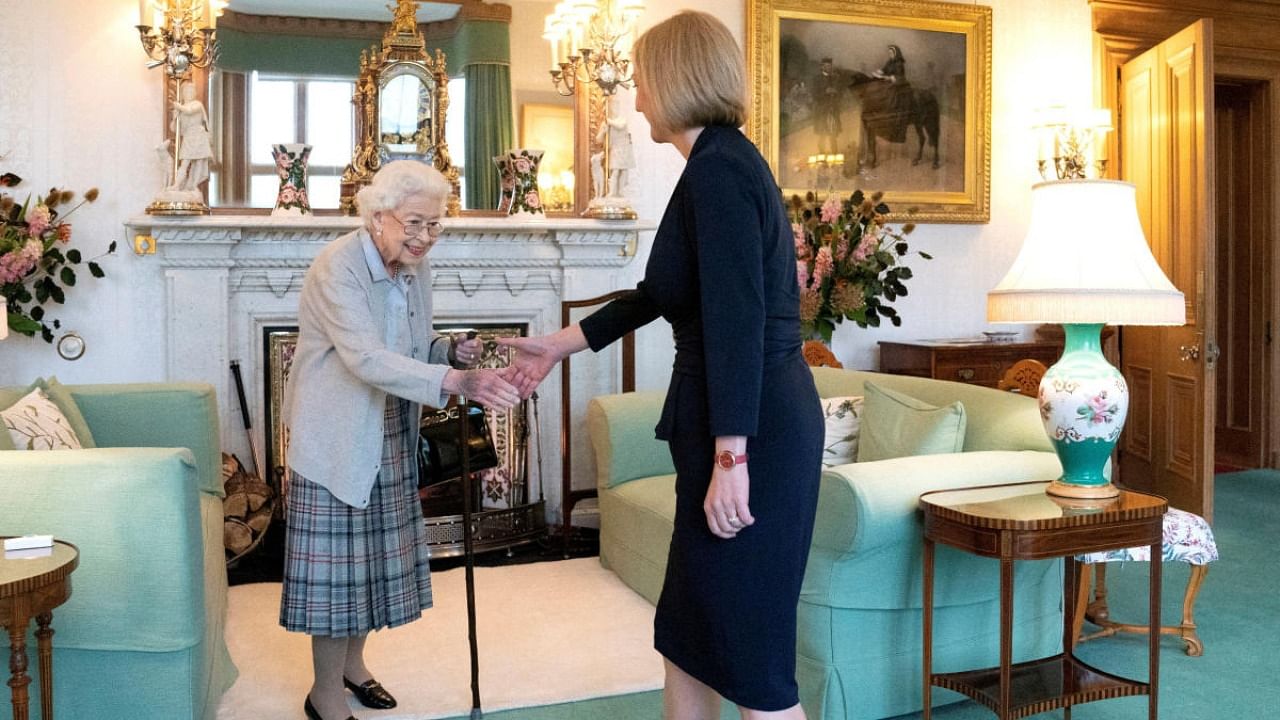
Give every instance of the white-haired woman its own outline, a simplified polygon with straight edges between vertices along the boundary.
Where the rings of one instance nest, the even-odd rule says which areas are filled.
[[[417,492],[416,450],[421,406],[443,407],[449,395],[459,393],[490,407],[507,408],[519,400],[516,391],[499,371],[472,368],[482,348],[479,339],[457,341],[432,331],[431,276],[426,256],[439,237],[450,184],[436,169],[416,161],[397,161],[384,166],[355,198],[363,220],[362,228],[338,238],[320,252],[305,276],[299,306],[299,336],[286,393],[286,419],[290,434],[284,580],[280,622],[288,630],[311,634],[315,680],[303,704],[310,720],[346,720],[350,715],[344,686],[366,707],[385,709],[397,704],[364,664],[364,648],[368,632],[413,622],[432,604],[425,529]]]
[[[661,316],[671,323],[676,348],[672,379],[656,434],[668,442],[676,473],[676,510],[665,579],[655,618],[655,647],[666,659],[664,702],[667,720],[717,720],[722,696],[737,705],[744,720],[798,720],[804,717],[795,676],[797,604],[816,514],[823,434],[822,416],[813,377],[802,356],[794,240],[777,184],[761,154],[738,129],[746,121],[746,84],[741,52],[726,25],[707,13],[686,10],[650,28],[635,43],[636,108],[648,119],[652,140],[673,145],[687,160],[654,238],[644,279],[637,288],[576,324],[549,336],[501,340],[516,350],[514,382],[526,393],[564,357],[589,347],[595,351]]]

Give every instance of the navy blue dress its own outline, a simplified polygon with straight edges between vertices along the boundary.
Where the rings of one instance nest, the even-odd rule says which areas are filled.
[[[660,316],[672,323],[676,351],[673,374],[656,436],[668,442],[677,473],[677,509],[665,580],[655,619],[655,648],[669,660],[737,705],[772,712],[795,705],[796,612],[816,511],[823,432],[820,405],[811,374],[802,357],[794,242],[779,190],[760,152],[735,128],[710,126],[698,136],[657,232],[643,282],[635,289],[582,321],[581,327],[593,351]],[[750,508],[756,522],[728,541],[711,534],[702,507],[712,474],[715,436],[747,436]]]

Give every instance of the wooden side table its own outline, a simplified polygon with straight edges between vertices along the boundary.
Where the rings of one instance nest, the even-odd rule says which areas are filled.
[[[1162,521],[1168,503],[1158,496],[1123,490],[1118,498],[1087,502],[1050,496],[1043,492],[1049,483],[1037,482],[924,493],[919,502],[924,518],[923,659],[923,718],[931,719],[931,689],[934,685],[959,692],[990,708],[1002,720],[1063,708],[1068,719],[1073,705],[1123,696],[1148,695],[1149,720],[1157,719]],[[1148,544],[1155,561],[1150,563],[1150,608],[1149,681],[1144,682],[1123,678],[1089,666],[1074,656],[1074,619],[1080,567],[1073,556],[1089,552],[1129,547]],[[938,674],[932,674],[932,629],[935,543],[940,543],[1000,561],[1000,667]],[[1064,557],[1063,654],[1016,664],[1012,663],[1013,561]]]
[[[921,340],[909,342],[882,341],[878,343],[880,352],[879,367],[881,372],[908,375],[961,382],[994,388],[1013,364],[1025,358],[1036,359],[1048,367],[1057,362],[1062,353],[1062,342],[1038,342],[997,343],[980,340],[956,339],[952,340]]]
[[[0,550],[0,625],[7,629],[10,641],[10,673],[11,702],[14,720],[27,720],[29,712],[28,684],[32,681],[27,672],[26,631],[32,619],[36,620],[41,696],[41,715],[44,720],[53,720],[52,653],[52,609],[64,603],[71,594],[70,574],[78,566],[78,549],[70,543],[55,541],[50,554],[26,559],[8,559]]]

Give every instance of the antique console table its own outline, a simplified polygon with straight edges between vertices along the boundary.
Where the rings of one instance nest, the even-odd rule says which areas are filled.
[[[1035,482],[924,493],[919,500],[924,522],[923,651],[923,719],[931,718],[931,692],[934,685],[967,695],[995,712],[1001,720],[1023,717],[1063,707],[1069,720],[1072,705],[1124,696],[1147,695],[1149,720],[1157,718],[1161,569],[1162,519],[1168,503],[1158,496],[1125,490],[1115,499],[1083,501],[1046,495],[1047,482]],[[1081,576],[1076,554],[1138,546],[1151,546],[1149,682],[1125,679],[1088,665],[1074,656],[1075,599]],[[994,668],[934,674],[932,670],[932,625],[935,546],[937,542],[1000,561],[1000,665]],[[1063,653],[1014,665],[1012,655],[1013,561],[1064,557]]]
[[[53,720],[52,651],[52,609],[64,603],[71,594],[70,574],[78,566],[78,549],[70,543],[56,541],[47,555],[11,560],[8,553],[0,554],[0,624],[7,629],[10,641],[10,677],[11,699],[14,720],[25,720],[28,716],[28,689],[31,679],[27,671],[26,633],[31,620],[35,618],[41,693],[41,715],[44,720]]]

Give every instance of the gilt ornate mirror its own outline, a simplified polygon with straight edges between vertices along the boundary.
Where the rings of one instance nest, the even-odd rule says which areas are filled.
[[[209,112],[215,159],[207,198],[215,213],[267,212],[273,206],[279,182],[271,152],[272,144],[287,142],[312,144],[308,172],[311,207],[318,212],[338,213],[342,176],[357,144],[357,126],[366,109],[353,102],[361,75],[361,53],[379,47],[392,19],[387,0],[231,0],[218,25],[220,56],[208,81],[196,80]],[[575,97],[560,97],[547,78],[546,43],[537,32],[511,32],[511,28],[540,25],[556,4],[550,0],[445,0],[417,3],[416,23],[433,62],[439,48],[447,60],[447,112],[437,108],[421,129],[445,136],[452,166],[459,171],[462,212],[491,212],[499,196],[493,156],[517,146],[546,149],[539,177],[545,197],[564,197],[566,203],[549,211],[574,212],[574,175],[582,175],[578,190],[591,187],[585,172],[587,132],[579,120],[585,110],[574,108]],[[405,114],[396,128],[385,132],[418,134],[417,119],[408,120],[408,104],[402,104]],[[407,78],[393,85],[389,93],[410,99],[413,91],[400,88]],[[387,154],[404,152],[417,142],[393,142]]]
[[[409,159],[430,163],[444,174],[454,188],[448,203],[448,215],[457,215],[460,208],[460,192],[458,172],[453,166],[444,127],[449,103],[445,53],[437,47],[434,58],[427,53],[424,39],[416,22],[416,0],[397,0],[393,20],[382,40],[381,47],[370,53],[360,52],[360,73],[352,99],[357,111],[355,123],[355,147],[341,180],[340,208],[347,214],[355,213],[354,198],[359,189],[368,183],[383,164],[394,160]]]

